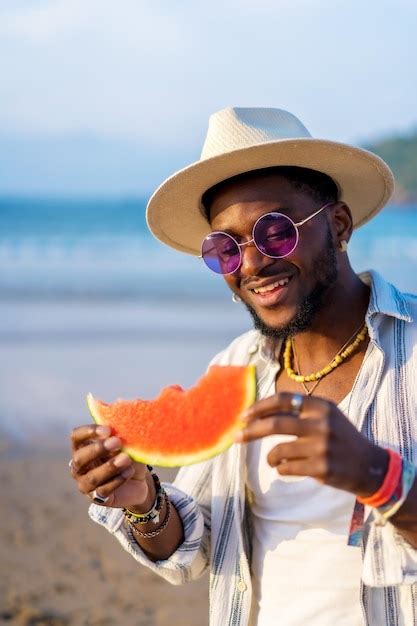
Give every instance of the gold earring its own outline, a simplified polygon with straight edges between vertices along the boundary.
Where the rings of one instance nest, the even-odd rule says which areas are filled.
[[[340,250],[343,252],[347,252],[348,246],[348,244],[346,240],[341,240],[339,246]]]

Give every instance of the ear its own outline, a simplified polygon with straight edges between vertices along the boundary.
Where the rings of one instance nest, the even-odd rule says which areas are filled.
[[[333,207],[333,209],[330,214],[330,222],[331,228],[336,245],[339,246],[341,241],[347,242],[350,240],[353,228],[353,222],[351,212],[348,206],[342,202],[338,202]]]

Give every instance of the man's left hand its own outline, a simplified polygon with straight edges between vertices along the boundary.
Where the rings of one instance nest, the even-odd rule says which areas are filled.
[[[388,453],[365,438],[353,425],[334,403],[318,397],[302,396],[302,403],[299,413],[294,414],[294,398],[300,395],[282,392],[257,402],[249,408],[245,416],[247,425],[236,438],[237,443],[245,443],[272,435],[294,435],[298,438],[291,442],[281,443],[272,448],[267,457],[270,467],[276,467],[280,475],[310,476],[330,486],[351,492],[358,496],[367,497],[376,492],[382,483],[388,466]]]

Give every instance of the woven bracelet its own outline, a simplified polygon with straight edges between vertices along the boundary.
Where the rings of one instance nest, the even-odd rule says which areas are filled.
[[[414,483],[416,472],[416,467],[410,462],[404,459],[403,458],[402,467],[402,474],[399,489],[397,489],[393,496],[386,505],[377,508],[375,512],[376,514],[376,525],[385,525],[388,520],[399,511],[399,510],[404,503]]]
[[[396,452],[390,449],[386,449],[389,455],[389,461],[388,468],[381,487],[373,495],[366,497],[358,497],[357,499],[361,504],[374,507],[379,507],[385,505],[391,498],[397,489],[400,482],[401,482],[402,468],[402,457]]]

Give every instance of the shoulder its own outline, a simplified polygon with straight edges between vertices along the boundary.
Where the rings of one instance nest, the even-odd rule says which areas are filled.
[[[405,332],[409,338],[408,342],[410,347],[414,352],[414,354],[417,358],[417,296],[412,294],[403,294],[406,303],[410,318],[409,322],[405,324]]]
[[[371,270],[358,275],[362,281],[369,286],[371,291],[367,317],[373,326],[373,320],[377,320],[378,326],[382,325],[385,329],[393,327],[393,324],[397,321],[403,322],[406,329],[406,334],[415,334],[417,326],[417,296],[409,293],[404,293],[394,285],[386,280],[377,271]]]
[[[411,335],[414,339],[417,339],[417,295],[409,293],[403,292],[393,287],[394,296],[396,299],[396,303],[398,307],[398,313],[397,318],[405,322],[404,327],[405,333]]]
[[[417,297],[412,294],[401,292],[393,286],[392,290],[396,308],[391,314],[383,315],[377,328],[377,337],[386,355],[390,354],[395,357],[396,361],[403,361],[414,367],[417,362]]]
[[[250,330],[234,339],[225,349],[217,354],[211,361],[209,365],[243,365],[247,363],[252,353],[251,349],[259,344],[260,338],[259,332],[255,330]]]
[[[402,294],[407,305],[407,306],[411,319],[412,317],[411,324],[414,328],[417,328],[417,294],[404,293]]]

